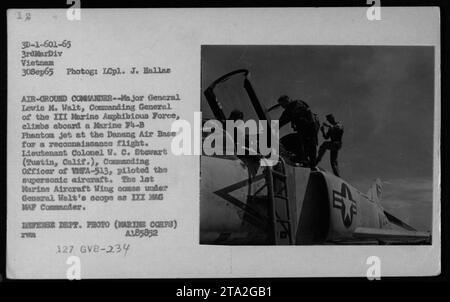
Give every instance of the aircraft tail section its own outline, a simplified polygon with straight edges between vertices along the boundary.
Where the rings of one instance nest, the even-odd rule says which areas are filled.
[[[404,222],[393,215],[386,211],[384,211],[384,213],[389,221],[397,226],[398,226],[409,231],[416,231],[416,229],[409,225]]]
[[[368,197],[372,200],[378,203],[381,202],[382,194],[382,183],[380,179],[378,178],[377,178],[373,185],[370,188],[367,194]]]

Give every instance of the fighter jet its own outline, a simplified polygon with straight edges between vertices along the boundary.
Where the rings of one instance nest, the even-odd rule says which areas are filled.
[[[278,163],[274,166],[261,166],[261,156],[217,155],[201,155],[200,221],[200,244],[237,245],[304,245],[337,244],[431,244],[431,233],[418,231],[385,210],[381,204],[382,192],[382,183],[378,178],[365,195],[343,179],[319,167],[315,168],[306,167],[288,149],[294,137],[287,135],[280,139],[280,155]],[[249,70],[241,69],[229,73],[212,82],[204,92],[208,104],[216,119],[222,121],[226,119],[227,114],[215,93],[216,87],[233,77],[242,77],[244,90],[248,96],[248,100],[260,120],[271,121],[269,112],[259,100],[249,78]],[[209,135],[204,128],[203,138]]]

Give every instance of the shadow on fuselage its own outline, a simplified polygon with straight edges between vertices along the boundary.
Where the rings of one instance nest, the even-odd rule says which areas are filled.
[[[329,228],[330,215],[328,191],[324,176],[320,173],[312,172],[310,175],[298,221],[298,226],[296,236],[296,244],[302,245],[321,244],[327,239]]]

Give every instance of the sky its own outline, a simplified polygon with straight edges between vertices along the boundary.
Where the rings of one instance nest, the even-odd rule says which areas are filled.
[[[362,192],[366,192],[377,177],[383,181],[383,198],[382,203],[386,210],[420,230],[431,230],[432,216],[433,117],[434,111],[434,48],[425,46],[229,46],[212,45],[202,47],[202,91],[216,78],[236,69],[244,68],[250,70],[250,80],[260,100],[267,108],[275,104],[280,95],[287,94],[292,98],[306,101],[323,122],[327,113],[332,113],[344,126],[343,146],[339,154],[339,163],[342,177]],[[216,94],[228,113],[233,109],[241,109],[248,119],[256,116],[251,108],[240,79],[231,80],[216,88]],[[203,93],[201,105],[204,119],[213,117]],[[330,171],[329,155],[325,154],[320,166]],[[278,119],[282,111],[271,111],[272,118]],[[280,131],[281,135],[292,131],[288,125]]]

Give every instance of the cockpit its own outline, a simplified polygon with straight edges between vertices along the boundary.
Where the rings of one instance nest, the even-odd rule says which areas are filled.
[[[224,135],[227,141],[236,137],[235,133],[230,133],[226,128],[226,121],[235,120],[237,115],[243,123],[247,123],[251,121],[267,121],[267,125],[270,125],[271,117],[267,109],[257,96],[249,79],[250,72],[245,69],[239,69],[226,74],[213,82],[204,90],[204,95],[206,99],[206,104],[202,101],[203,125],[212,118],[220,122],[226,134]],[[304,166],[304,155],[299,150],[299,141],[296,133],[290,133],[279,138],[279,154],[289,166]],[[259,128],[256,132],[249,131],[245,133],[246,138],[245,143],[251,141],[253,137],[261,138],[261,135],[266,135],[268,140],[271,141],[267,133],[273,129],[263,129]],[[252,155],[256,158],[261,157],[261,150],[252,150],[256,152],[245,155]],[[205,127],[203,133],[203,139],[211,132],[211,127]],[[224,152],[231,148],[224,143]],[[247,144],[244,148],[250,148]]]

